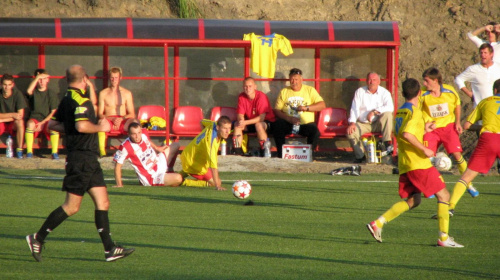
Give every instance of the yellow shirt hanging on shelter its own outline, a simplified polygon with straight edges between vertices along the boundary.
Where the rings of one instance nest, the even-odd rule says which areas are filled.
[[[293,50],[289,41],[286,37],[275,33],[265,36],[250,33],[244,35],[243,40],[247,41],[251,41],[251,69],[257,74],[262,77],[270,78],[274,78],[277,55],[278,49],[283,55],[287,56],[293,53]]]

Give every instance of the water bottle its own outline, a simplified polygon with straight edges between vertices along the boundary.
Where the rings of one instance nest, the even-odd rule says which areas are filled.
[[[300,124],[294,124],[292,130],[292,134],[298,134],[300,129]]]
[[[271,157],[271,143],[268,137],[267,139],[264,143],[264,157],[269,158]]]
[[[221,147],[221,156],[225,156],[227,151],[227,147],[226,142],[225,140],[222,140]]]
[[[13,140],[11,136],[12,135],[9,135],[6,142],[6,157],[8,158],[12,158],[14,154],[13,147]]]
[[[375,163],[377,162],[375,152],[375,142],[371,139],[367,141],[367,147],[368,159],[368,163]]]
[[[366,152],[367,148],[367,142],[368,142],[367,138],[362,138],[362,141],[363,147],[365,150]]]

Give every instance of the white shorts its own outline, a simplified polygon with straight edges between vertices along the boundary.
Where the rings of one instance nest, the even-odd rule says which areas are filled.
[[[138,176],[139,178],[140,183],[144,186],[164,186],[164,183],[165,175],[168,169],[167,162],[167,160],[170,150],[168,147],[163,153],[158,154],[157,169],[153,174],[148,174],[145,176]]]

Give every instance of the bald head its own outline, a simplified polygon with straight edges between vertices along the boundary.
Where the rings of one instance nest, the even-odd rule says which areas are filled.
[[[66,76],[68,84],[68,85],[73,87],[80,88],[85,85],[85,81],[84,81],[86,74],[86,72],[84,68],[80,65],[71,65],[66,71]]]

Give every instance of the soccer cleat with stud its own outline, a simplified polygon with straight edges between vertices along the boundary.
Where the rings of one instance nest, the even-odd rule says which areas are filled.
[[[459,248],[463,248],[464,246],[460,244],[455,242],[453,238],[454,237],[449,236],[445,241],[440,241],[442,240],[438,239],[437,244],[438,247],[444,247]]]
[[[471,183],[468,187],[467,191],[471,196],[473,198],[477,197],[479,195],[479,191],[477,191],[477,190]]]
[[[27,242],[33,257],[35,258],[35,260],[39,262],[42,261],[41,253],[42,249],[43,243],[36,240],[35,235],[37,234],[31,234],[33,235],[28,235],[26,236],[26,240]]]
[[[135,251],[135,249],[134,248],[130,248],[128,249],[116,244],[109,252],[105,252],[105,257],[107,262],[115,261],[115,260],[126,257]]]
[[[448,211],[449,213],[450,218],[454,216],[454,211],[455,210],[451,209]],[[435,214],[430,218],[433,219],[437,219],[438,215],[436,214]]]
[[[21,150],[17,150],[16,153],[16,157],[19,159],[23,159],[23,151]]]
[[[366,225],[371,234],[377,241],[381,243],[382,241],[382,235],[381,237],[382,228],[377,227],[376,223],[377,222],[373,221]]]
[[[26,158],[30,158],[29,159],[33,158],[33,153],[27,153],[26,156]]]
[[[52,155],[52,159],[55,160],[59,160],[60,159],[58,154],[57,153],[53,153]]]

